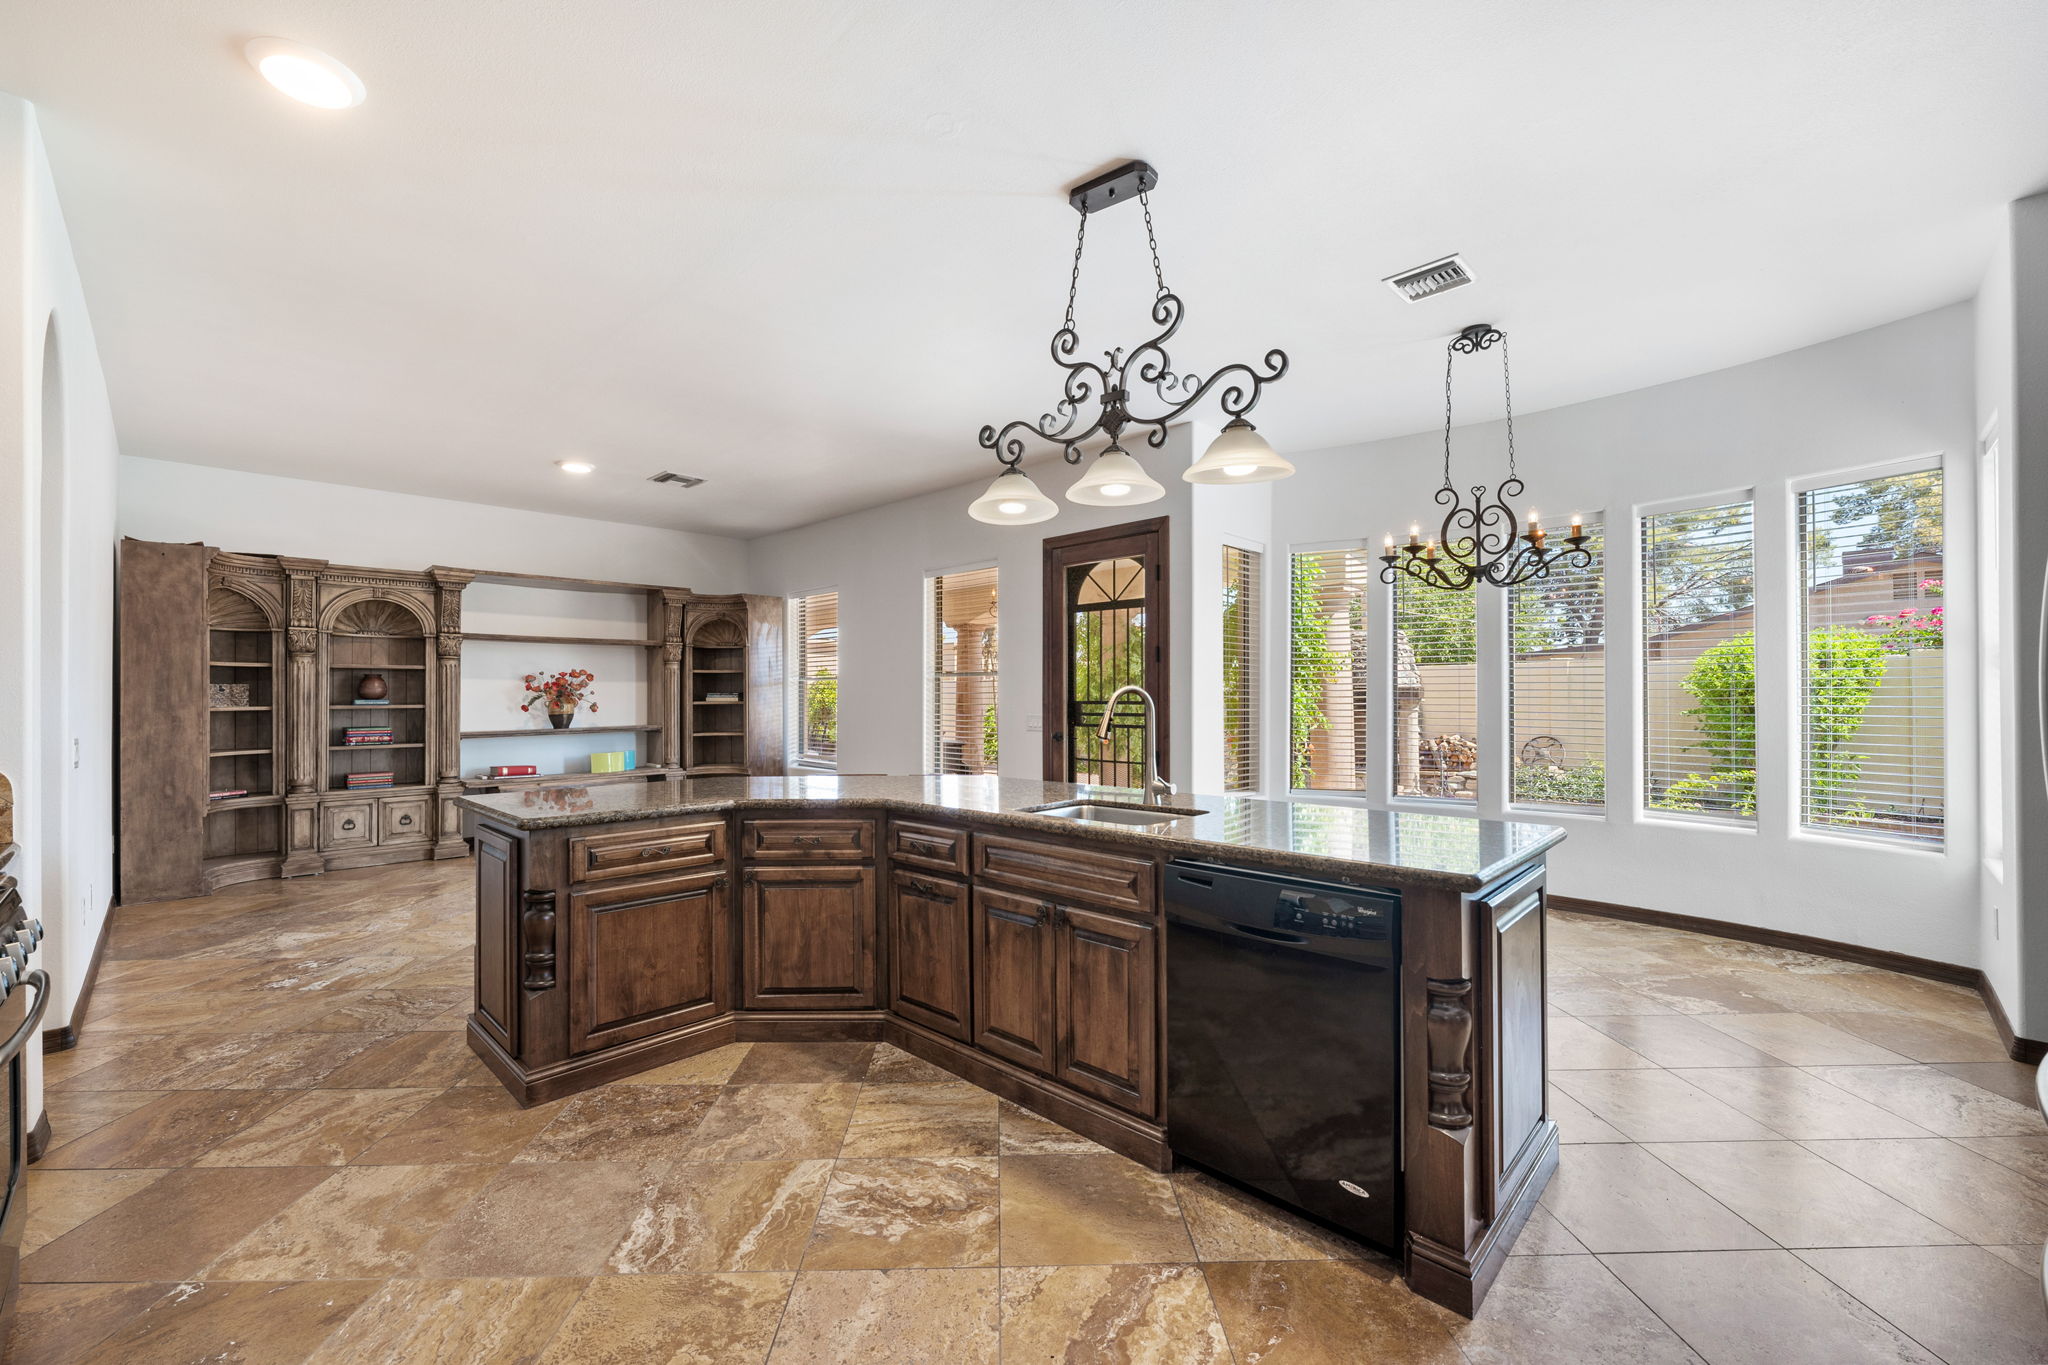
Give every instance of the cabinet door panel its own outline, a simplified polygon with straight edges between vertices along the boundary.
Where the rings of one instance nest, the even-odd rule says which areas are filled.
[[[893,875],[890,908],[890,1009],[944,1034],[966,1041],[971,1038],[970,913],[968,890],[963,884],[899,871]]]
[[[978,888],[974,892],[976,933],[975,952],[975,1044],[992,1054],[1041,1072],[1051,1073],[1054,1067],[1054,945],[1050,902]]]
[[[872,1007],[876,1002],[876,914],[874,872],[869,867],[755,868],[745,875],[744,958],[745,1005],[752,1009],[831,1009]]]
[[[1152,925],[1064,906],[1057,915],[1056,1016],[1059,1024],[1056,1076],[1066,1084],[1121,1107],[1150,1117],[1157,1109],[1157,933]]]
[[[571,992],[571,1047],[578,1052],[587,1051],[715,1017],[728,1009],[727,976],[729,920],[726,874],[715,872],[580,892],[571,895],[571,960],[577,965]]]
[[[479,827],[475,836],[476,901],[475,1020],[508,1053],[518,1050],[517,1011],[517,974],[519,925],[519,843],[492,829]]]
[[[320,806],[320,845],[323,851],[369,847],[376,843],[373,802],[363,801],[346,803],[326,802]]]
[[[742,823],[741,858],[749,862],[807,862],[826,863],[870,860],[874,853],[874,820],[856,819],[746,819]]]

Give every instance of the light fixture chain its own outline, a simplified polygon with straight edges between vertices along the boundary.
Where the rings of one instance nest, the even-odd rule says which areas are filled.
[[[1516,460],[1512,406],[1512,394],[1507,336],[1503,331],[1499,336],[1503,361],[1503,374],[1507,447],[1509,459],[1509,478],[1514,479],[1516,472]]]
[[[1452,374],[1455,357],[1455,348],[1447,348],[1446,355],[1444,448],[1444,488],[1452,488],[1451,463],[1452,403]]]
[[[1149,203],[1149,195],[1141,190],[1139,198],[1143,214],[1157,289],[1157,294],[1163,296],[1169,292],[1163,280],[1163,273]]]
[[[1088,214],[1085,209],[1079,214],[1080,220],[1070,279],[1070,286],[1065,311],[1063,329],[1072,332],[1075,327],[1075,312],[1078,289],[1078,281],[1085,242],[1085,234]]]

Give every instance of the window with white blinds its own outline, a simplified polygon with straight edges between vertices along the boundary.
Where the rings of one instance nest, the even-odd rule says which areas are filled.
[[[1745,824],[1755,824],[1755,695],[1754,564],[1752,503],[1748,500],[1645,516],[1642,520],[1643,684],[1644,801],[1649,809]]]
[[[1937,467],[1812,488],[1798,495],[1800,565],[1801,799],[1804,826],[1922,844],[1940,844],[1944,835],[1944,663],[1943,478]]]
[[[1259,552],[1225,544],[1222,548],[1222,670],[1224,789],[1228,791],[1255,790],[1259,785],[1258,717],[1260,688],[1259,657],[1259,608],[1262,556]]]
[[[792,659],[787,673],[795,680],[792,760],[811,766],[836,766],[839,713],[839,605],[836,591],[791,598],[789,649]]]
[[[1367,771],[1367,586],[1380,566],[1363,546],[1293,553],[1291,560],[1289,641],[1290,661],[1289,783],[1294,789],[1357,790],[1365,788]]]
[[[1512,757],[1510,767],[1512,801],[1524,804],[1558,805],[1597,810],[1605,807],[1606,653],[1603,531],[1596,518],[1581,518],[1590,564],[1554,567],[1544,576],[1507,589]],[[1568,521],[1544,527],[1555,547],[1571,531]]]
[[[944,774],[994,773],[998,767],[997,710],[997,651],[998,575],[994,566],[935,576],[925,580],[929,597],[927,753],[928,771]]]
[[[1476,591],[1446,591],[1402,576],[1394,585],[1395,652],[1393,682],[1393,792],[1396,797],[1476,802],[1478,793],[1477,656]]]

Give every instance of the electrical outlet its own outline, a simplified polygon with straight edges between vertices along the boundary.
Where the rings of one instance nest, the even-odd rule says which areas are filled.
[[[80,751],[81,747],[79,738],[74,737],[72,741],[73,759],[73,768],[78,769],[81,764]]]

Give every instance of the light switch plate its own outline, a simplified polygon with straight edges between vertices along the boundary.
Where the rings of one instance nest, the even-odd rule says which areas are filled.
[[[1042,731],[1042,717],[1039,715],[1031,715],[1027,717],[1027,730],[1031,732],[1038,732]]]

